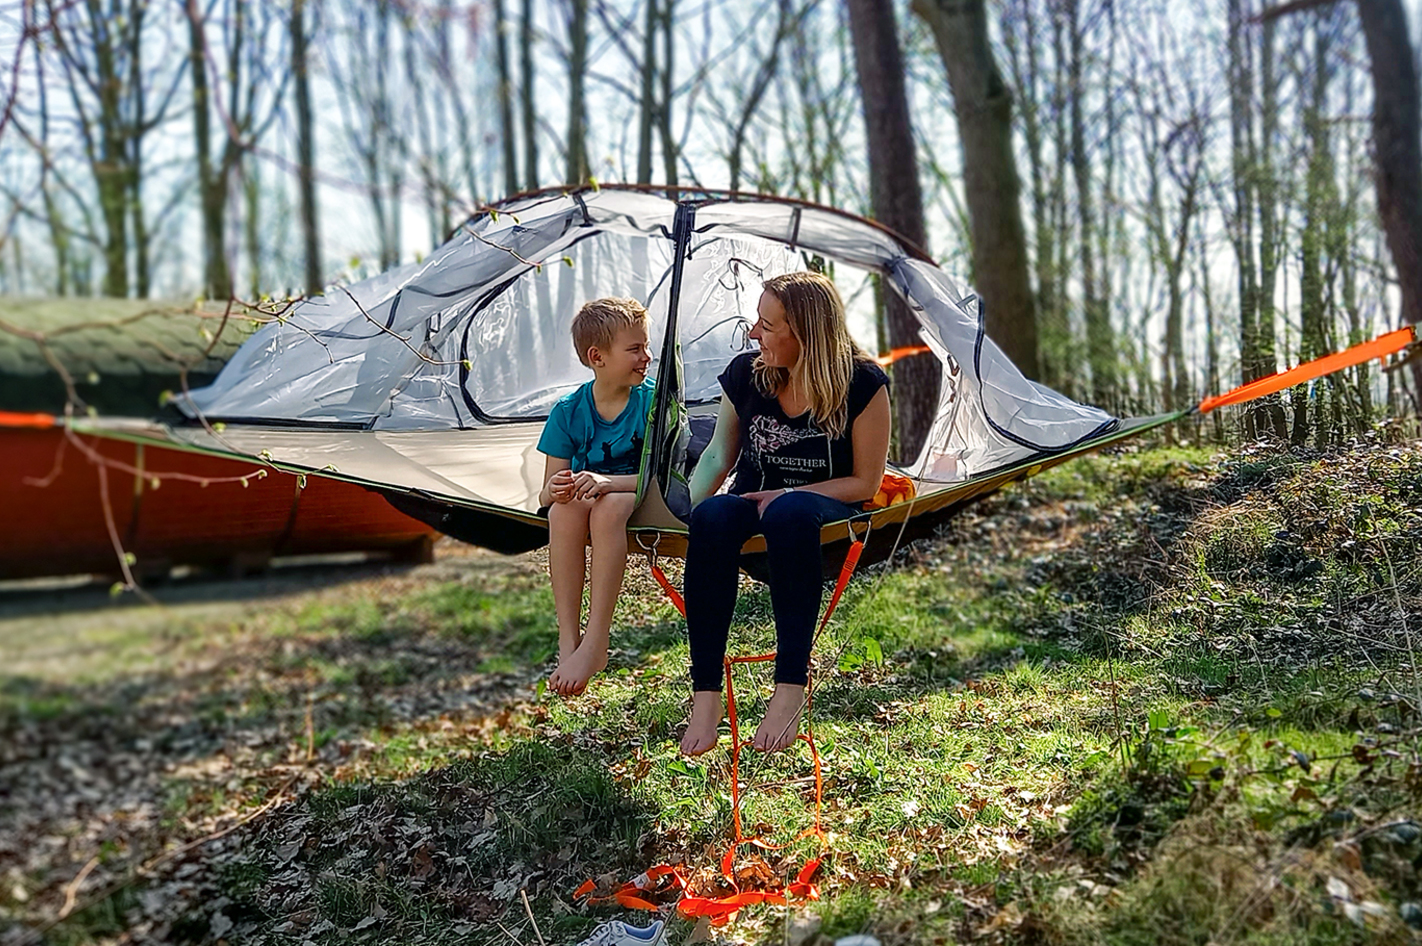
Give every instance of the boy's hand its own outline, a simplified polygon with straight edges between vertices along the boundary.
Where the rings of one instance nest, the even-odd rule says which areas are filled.
[[[556,503],[566,503],[574,499],[574,490],[575,474],[569,469],[564,469],[554,474],[550,479],[547,487],[550,498]]]
[[[586,470],[574,475],[572,492],[574,498],[581,500],[588,500],[595,499],[609,490],[611,484],[609,477]]]

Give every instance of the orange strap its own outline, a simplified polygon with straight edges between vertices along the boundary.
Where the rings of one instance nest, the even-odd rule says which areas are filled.
[[[886,367],[903,358],[915,355],[931,352],[931,348],[926,345],[917,345],[915,346],[906,346],[893,349],[886,353],[876,356],[874,360],[882,367]]]
[[[0,411],[0,427],[40,429],[48,429],[58,425],[58,419],[53,415],[41,413],[20,413]]]
[[[655,579],[682,616],[686,617],[686,608],[684,599],[681,594],[668,579],[658,563],[654,551],[650,556],[650,569]]]
[[[1223,394],[1210,397],[1200,402],[1197,409],[1202,414],[1223,406],[1244,403],[1352,366],[1358,365],[1375,358],[1383,358],[1401,350],[1415,340],[1415,327],[1408,326],[1336,353],[1307,362],[1291,369],[1249,382]]]
[[[676,911],[684,918],[707,917],[714,927],[730,922],[743,907],[760,903],[786,904],[789,897],[818,900],[819,888],[811,882],[820,865],[821,857],[812,858],[800,869],[794,881],[782,887],[742,892],[734,877],[735,851],[747,843],[770,851],[778,847],[760,838],[744,836],[740,815],[739,751],[751,740],[741,740],[735,698],[733,668],[735,664],[774,661],[775,652],[725,658],[727,720],[731,731],[731,774],[730,785],[733,821],[733,840],[721,860],[720,873],[732,892],[724,897],[707,897],[689,893],[686,875],[678,868],[667,864],[658,865],[604,897],[594,897],[596,883],[587,879],[574,893],[575,898],[588,897],[587,903],[615,902],[627,908],[654,911],[660,908],[655,901],[659,895],[676,894]],[[810,746],[815,782],[815,825],[800,837],[812,835],[819,839],[822,847],[827,842],[821,819],[823,791],[822,770],[813,731],[813,679],[807,687],[805,714],[807,732],[796,737]],[[816,641],[827,625],[862,555],[865,539],[856,537],[850,546],[830,600],[817,629]],[[648,557],[652,575],[684,617],[686,612],[684,599],[662,571],[653,548]]]

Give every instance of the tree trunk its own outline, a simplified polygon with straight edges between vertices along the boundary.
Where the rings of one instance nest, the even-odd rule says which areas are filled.
[[[569,39],[570,53],[568,66],[569,84],[569,99],[566,184],[575,185],[586,183],[591,175],[587,152],[586,131],[585,83],[587,64],[588,30],[588,0],[569,0]]]
[[[1254,252],[1255,178],[1253,136],[1253,70],[1249,60],[1248,27],[1240,0],[1228,0],[1228,82],[1230,94],[1232,175],[1235,203],[1231,240],[1237,261],[1240,322],[1241,382],[1252,381],[1259,362],[1257,320],[1258,294]],[[1248,414],[1247,435],[1257,436],[1263,433],[1253,421],[1253,414]]]
[[[1042,382],[1061,391],[1070,367],[1066,354],[1070,345],[1070,328],[1057,316],[1057,276],[1055,268],[1055,234],[1047,177],[1039,95],[1040,60],[1037,19],[1027,0],[1016,0],[1013,6],[1013,24],[1024,30],[1020,38],[1004,24],[1003,33],[1011,64],[1029,158],[1035,251],[1034,268],[1037,285],[1035,308],[1039,334],[1039,359]]]
[[[100,40],[97,22],[103,15],[92,0],[88,10],[96,32],[95,45],[100,115],[100,153],[93,165],[106,232],[104,251],[106,269],[102,291],[105,296],[126,297],[129,291],[127,222],[128,174],[126,167],[127,147],[120,98],[122,83],[117,74],[112,39]]]
[[[533,50],[533,0],[523,0],[520,37],[521,74],[522,78],[521,103],[525,168],[523,186],[530,190],[538,188],[538,160],[536,134],[537,116],[535,92],[536,78]]]
[[[1220,379],[1217,324],[1210,278],[1209,244],[1202,232],[1196,241],[1199,264],[1199,284],[1206,325],[1206,369],[1203,386],[1207,395],[1220,394]],[[1223,443],[1224,433],[1222,412],[1218,410],[1211,412],[1214,442]]]
[[[242,163],[241,181],[244,200],[243,231],[248,265],[247,292],[250,299],[258,299],[262,291],[263,272],[261,262],[261,246],[260,185],[259,166],[255,160],[249,158]]]
[[[305,291],[308,296],[322,292],[324,282],[320,254],[318,207],[316,201],[314,171],[314,127],[311,103],[307,53],[307,37],[304,14],[305,0],[292,0],[291,25],[292,64],[297,123],[298,179],[300,195],[305,267]]]
[[[513,86],[508,46],[508,29],[510,22],[507,16],[506,0],[494,0],[499,110],[505,196],[513,195],[519,191],[518,182],[517,154],[512,102]]]
[[[1377,202],[1399,283],[1402,321],[1414,325],[1422,321],[1422,123],[1417,74],[1406,13],[1401,0],[1357,0],[1370,61],[1374,95],[1373,138],[1375,151]],[[1422,393],[1422,360],[1411,361],[1415,388]]]
[[[952,89],[963,155],[964,185],[972,228],[973,255],[977,286],[985,311],[987,332],[1028,378],[1039,378],[1037,331],[1020,200],[1020,188],[1011,141],[1011,96],[998,70],[988,38],[987,17],[983,0],[915,0],[914,9],[932,28]],[[866,95],[866,102],[880,102]],[[871,115],[881,109],[866,109]],[[892,185],[903,186],[901,178]]]
[[[674,84],[674,10],[675,0],[663,0],[660,15],[663,44],[660,69],[661,87],[660,101],[657,113],[657,127],[663,156],[665,184],[675,187],[678,182],[679,149],[672,129],[672,112]]]
[[[209,85],[206,59],[205,16],[198,0],[186,0],[190,43],[190,79],[192,86],[204,264],[203,289],[208,298],[227,299],[232,295],[231,277],[224,248],[224,223],[226,204],[226,175],[214,165],[211,146],[211,103],[212,91]]]
[[[1109,399],[1097,402],[1121,412],[1135,412],[1135,408],[1124,409],[1119,406],[1127,395],[1126,387],[1116,380],[1119,355],[1116,350],[1116,338],[1112,323],[1113,283],[1112,259],[1118,256],[1125,264],[1124,280],[1129,283],[1130,255],[1114,253],[1112,235],[1124,231],[1124,214],[1112,203],[1117,193],[1119,164],[1118,159],[1119,129],[1117,91],[1113,86],[1117,37],[1116,2],[1107,2],[1104,6],[1107,17],[1107,51],[1102,79],[1106,130],[1102,146],[1105,152],[1101,182],[1101,201],[1098,232],[1094,235],[1098,241],[1097,318],[1098,351],[1100,360],[1110,365],[1111,381]],[[1149,360],[1143,347],[1140,365],[1148,366]],[[1145,376],[1154,378],[1148,369]]]
[[[1275,318],[1275,294],[1280,256],[1278,213],[1278,187],[1272,157],[1276,147],[1279,120],[1278,97],[1279,80],[1274,67],[1275,22],[1271,19],[1264,22],[1261,33],[1260,68],[1261,87],[1260,142],[1253,159],[1259,215],[1259,278],[1254,347],[1256,362],[1251,371],[1251,378],[1263,377],[1277,372]],[[1287,421],[1279,395],[1272,395],[1255,402],[1252,408],[1256,429],[1271,430],[1274,436],[1282,440],[1288,437]]]
[[[1051,18],[1053,56],[1052,129],[1054,156],[1054,168],[1050,198],[1050,225],[1052,232],[1060,237],[1055,242],[1056,257],[1052,265],[1060,286],[1056,294],[1049,322],[1059,328],[1064,345],[1058,356],[1063,367],[1061,392],[1075,398],[1084,398],[1088,389],[1080,371],[1081,362],[1078,341],[1073,335],[1069,313],[1069,296],[1066,287],[1070,272],[1070,250],[1067,196],[1068,161],[1070,154],[1067,115],[1067,57],[1065,51],[1063,17],[1054,14]]]
[[[656,40],[659,21],[657,0],[645,0],[646,6],[640,76],[640,101],[638,135],[637,183],[651,184],[652,170],[653,130],[655,126],[657,109],[656,96]]]
[[[51,170],[49,161],[42,160],[40,164],[40,191],[42,196],[46,221],[55,258],[55,273],[54,294],[60,296],[68,295],[70,270],[70,232],[66,224],[49,180]],[[46,150],[51,147],[49,127],[49,113],[47,89],[43,68],[43,57],[36,56],[37,83],[36,88],[39,106],[39,143]],[[17,257],[15,277],[18,283],[22,275]],[[18,294],[18,288],[12,287],[11,292]],[[17,245],[19,241],[12,238],[11,242]]]
[[[872,0],[848,0],[847,4],[865,119],[869,163],[871,199],[876,219],[922,247],[926,241],[920,185],[896,23],[892,5]],[[937,360],[925,354],[899,360],[893,367],[898,461],[907,464],[917,460],[937,412],[941,373]],[[885,292],[889,341],[894,348],[921,344],[918,323],[899,295]]]
[[[1090,161],[1087,153],[1083,104],[1085,92],[1082,81],[1083,61],[1083,31],[1078,0],[1064,0],[1070,51],[1068,74],[1070,101],[1071,165],[1077,192],[1078,226],[1078,242],[1082,273],[1083,315],[1086,330],[1088,362],[1090,366],[1092,399],[1098,404],[1109,405],[1116,396],[1116,352],[1108,312],[1100,294],[1094,242],[1096,236]]]
[[[1366,341],[1358,291],[1357,228],[1357,200],[1362,186],[1357,166],[1357,156],[1360,150],[1352,128],[1344,132],[1345,144],[1342,150],[1346,160],[1341,180],[1348,182],[1346,200],[1340,202],[1336,224],[1340,250],[1338,254],[1343,308],[1347,317],[1349,331],[1347,344],[1351,346]],[[1369,363],[1364,362],[1353,369],[1350,400],[1355,406],[1352,422],[1353,433],[1360,435],[1368,430],[1373,420],[1373,403]],[[1343,74],[1344,92],[1343,114],[1354,115],[1356,72],[1347,69]]]
[[[1309,150],[1305,182],[1304,226],[1300,238],[1300,308],[1301,330],[1299,357],[1302,362],[1324,355],[1327,349],[1324,324],[1326,307],[1322,257],[1327,213],[1327,189],[1332,173],[1328,126],[1324,114],[1326,106],[1328,78],[1328,41],[1321,19],[1315,19],[1315,50],[1311,96],[1304,109],[1304,128]],[[1294,390],[1296,403],[1291,441],[1296,445],[1305,444],[1314,426],[1318,427],[1319,442],[1326,440],[1321,409],[1310,419],[1310,394],[1320,394],[1324,389],[1321,383]]]
[[[143,155],[142,150],[142,137],[147,122],[141,36],[143,18],[146,8],[143,4],[135,4],[130,11],[131,20],[127,27],[130,70],[129,84],[134,112],[128,142],[128,196],[134,245],[136,294],[138,298],[148,298],[151,287],[151,272],[149,250],[149,237],[142,193]]]

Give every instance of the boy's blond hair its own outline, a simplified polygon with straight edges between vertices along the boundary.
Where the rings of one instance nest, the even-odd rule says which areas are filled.
[[[617,332],[621,329],[647,325],[648,313],[644,306],[634,299],[610,297],[587,302],[575,315],[571,328],[573,340],[579,360],[584,366],[591,367],[587,359],[587,353],[590,347],[605,349],[610,347]]]

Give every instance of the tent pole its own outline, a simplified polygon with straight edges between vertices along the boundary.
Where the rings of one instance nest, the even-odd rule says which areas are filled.
[[[684,266],[693,233],[696,207],[692,202],[680,202],[677,206],[673,227],[674,257],[669,293],[666,330],[662,344],[651,428],[652,445],[649,461],[639,484],[639,501],[644,499],[648,486],[654,482],[664,490],[671,477],[672,451],[668,418],[673,398],[680,407],[683,397],[681,370],[678,347],[678,313]]]

